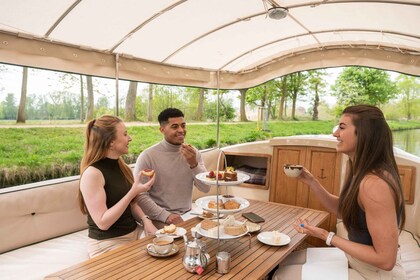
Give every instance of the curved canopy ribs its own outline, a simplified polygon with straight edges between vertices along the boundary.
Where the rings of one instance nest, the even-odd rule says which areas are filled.
[[[29,1],[0,1],[0,62],[106,77],[114,77],[145,82],[213,88],[217,88],[234,89],[251,87],[265,82],[273,78],[297,71],[328,67],[357,65],[373,67],[420,76],[420,1],[329,1],[219,0],[163,0],[159,1],[137,0],[67,0],[61,1],[47,0]],[[267,16],[268,8],[280,6],[289,9],[286,18],[276,20]]]

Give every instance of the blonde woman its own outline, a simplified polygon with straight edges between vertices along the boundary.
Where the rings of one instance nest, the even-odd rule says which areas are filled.
[[[137,222],[143,224],[146,233],[153,233],[157,230],[139,206],[133,201],[137,195],[150,189],[154,182],[154,176],[145,185],[140,182],[141,172],[135,179],[130,168],[120,156],[128,153],[128,146],[131,139],[122,120],[115,116],[105,115],[89,122],[86,129],[84,153],[80,169],[81,176],[80,180],[79,203],[82,212],[87,215],[89,235],[88,252],[91,258],[130,242],[138,239],[142,230]]]

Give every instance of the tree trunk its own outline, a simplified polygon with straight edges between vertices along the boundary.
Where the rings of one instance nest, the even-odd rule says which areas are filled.
[[[296,120],[296,115],[295,117],[296,111],[296,96],[297,95],[293,94],[292,105],[292,111],[291,116],[293,120]]]
[[[317,120],[318,120],[319,115],[318,111],[319,101],[318,84],[316,84],[315,87],[315,94],[314,98],[313,113],[312,120],[316,121]]]
[[[246,93],[248,89],[242,89],[238,90],[240,91],[240,121],[246,122],[250,121],[247,118],[245,109],[246,101]]]
[[[153,120],[153,91],[154,87],[153,84],[149,84],[149,88],[148,103],[147,120],[150,122],[154,121]]]
[[[207,90],[201,88],[199,92],[199,99],[197,111],[196,117],[197,121],[203,121],[204,111],[204,105],[205,95],[207,92]]]
[[[284,119],[285,110],[284,109],[286,97],[287,91],[287,78],[288,77],[284,76],[281,78],[282,84],[282,92],[279,107],[278,118],[280,119]]]
[[[136,120],[135,109],[136,100],[137,88],[138,83],[133,81],[131,81],[129,85],[129,88],[127,94],[125,108],[125,121],[132,121]]]
[[[86,76],[87,83],[88,101],[88,109],[86,119],[86,121],[89,121],[94,119],[94,98],[93,87],[92,76]]]
[[[84,108],[84,92],[83,77],[84,76],[80,75],[80,86],[81,100],[80,107],[81,105],[80,115],[80,119],[82,123],[84,120],[85,113]]]
[[[18,112],[17,117],[17,123],[25,123],[26,121],[25,111],[26,105],[27,89],[28,73],[28,69],[27,67],[23,67],[22,80],[21,94]]]

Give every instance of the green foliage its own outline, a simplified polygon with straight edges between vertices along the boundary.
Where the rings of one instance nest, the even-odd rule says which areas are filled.
[[[263,107],[267,108],[272,119],[274,119],[276,114],[277,104],[281,96],[281,90],[282,84],[281,79],[274,79],[258,86],[248,89],[246,96],[246,103],[252,106],[252,108],[259,107]]]
[[[378,105],[387,103],[391,99],[397,95],[397,89],[395,83],[391,81],[389,74],[385,71],[376,69],[360,67],[346,67],[341,73],[332,88],[338,99],[340,106],[345,107],[349,105],[364,104]]]
[[[235,117],[235,110],[232,105],[231,106],[232,102],[231,100],[227,100],[223,101],[222,99],[221,104],[219,110],[219,117],[220,121],[232,121]],[[210,102],[206,103],[205,110],[205,114],[206,118],[214,122],[215,121],[217,120],[217,101],[212,101],[214,102]]]
[[[5,100],[1,102],[3,118],[6,119],[16,119],[17,113],[18,108],[16,102],[14,95],[12,93],[8,93]]]

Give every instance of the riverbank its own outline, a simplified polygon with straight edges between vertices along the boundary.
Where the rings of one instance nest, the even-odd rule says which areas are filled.
[[[75,175],[79,174],[79,163],[83,154],[83,147],[85,124],[62,124],[64,125],[38,126],[27,125],[8,127],[0,127],[0,177],[0,188],[38,181]],[[267,123],[268,131],[257,130],[258,124],[254,122],[240,123],[220,123],[220,145],[223,146],[269,139],[273,137],[309,134],[330,134],[335,123],[331,121],[275,121]],[[156,124],[136,123],[127,122],[128,132],[134,140],[130,144],[129,154],[124,157],[127,163],[133,163],[142,150],[160,141],[162,137]],[[216,132],[217,128],[215,123],[193,123],[187,125],[187,142],[201,150],[217,146]],[[390,127],[394,130],[420,128],[420,121],[406,121],[402,122],[390,121]]]

